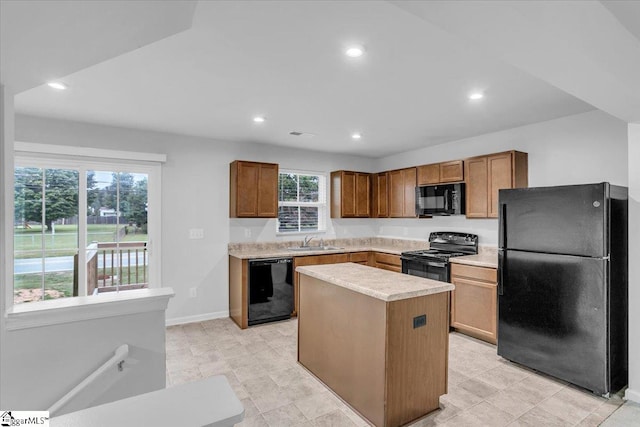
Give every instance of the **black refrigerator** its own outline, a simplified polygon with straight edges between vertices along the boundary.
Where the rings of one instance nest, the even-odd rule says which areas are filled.
[[[627,384],[628,370],[628,260],[627,251],[628,243],[627,188],[603,183],[580,185],[499,190],[498,329],[497,353],[502,357],[605,396],[622,388]]]

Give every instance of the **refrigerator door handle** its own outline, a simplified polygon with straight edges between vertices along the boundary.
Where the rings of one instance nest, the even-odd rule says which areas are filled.
[[[502,250],[498,250],[498,287],[497,291],[498,295],[504,295],[504,269],[506,266],[506,251]]]
[[[506,234],[507,230],[507,206],[504,202],[500,205],[499,216],[499,248],[503,248],[506,249],[507,238]]]

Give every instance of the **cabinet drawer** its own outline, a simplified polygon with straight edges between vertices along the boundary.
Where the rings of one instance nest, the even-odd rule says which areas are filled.
[[[383,253],[377,253],[379,252],[375,253],[375,262],[378,263],[387,264],[400,267],[402,265],[401,262],[400,256],[398,255]]]
[[[476,280],[484,281],[493,283],[497,283],[497,270],[493,268],[480,267],[465,265],[463,264],[451,263],[451,276],[454,276],[470,278]]]
[[[349,261],[351,262],[365,264],[365,266],[368,262],[369,256],[369,252],[357,252],[353,253],[349,253]]]
[[[375,266],[377,268],[392,271],[399,273],[403,272],[401,266],[382,263],[376,263]]]

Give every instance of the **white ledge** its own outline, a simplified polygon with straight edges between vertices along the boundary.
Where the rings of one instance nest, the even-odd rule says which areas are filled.
[[[112,292],[89,296],[56,299],[38,302],[26,303],[15,305],[8,310],[6,316],[6,330],[16,330],[103,318],[157,311],[166,311],[169,299],[175,295],[173,288],[162,288],[131,290],[119,292]]]

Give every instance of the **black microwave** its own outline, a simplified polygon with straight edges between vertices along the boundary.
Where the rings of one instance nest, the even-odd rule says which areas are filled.
[[[416,215],[419,217],[442,215],[460,215],[465,214],[465,183],[457,183],[455,184],[449,184],[422,186],[416,187]]]

